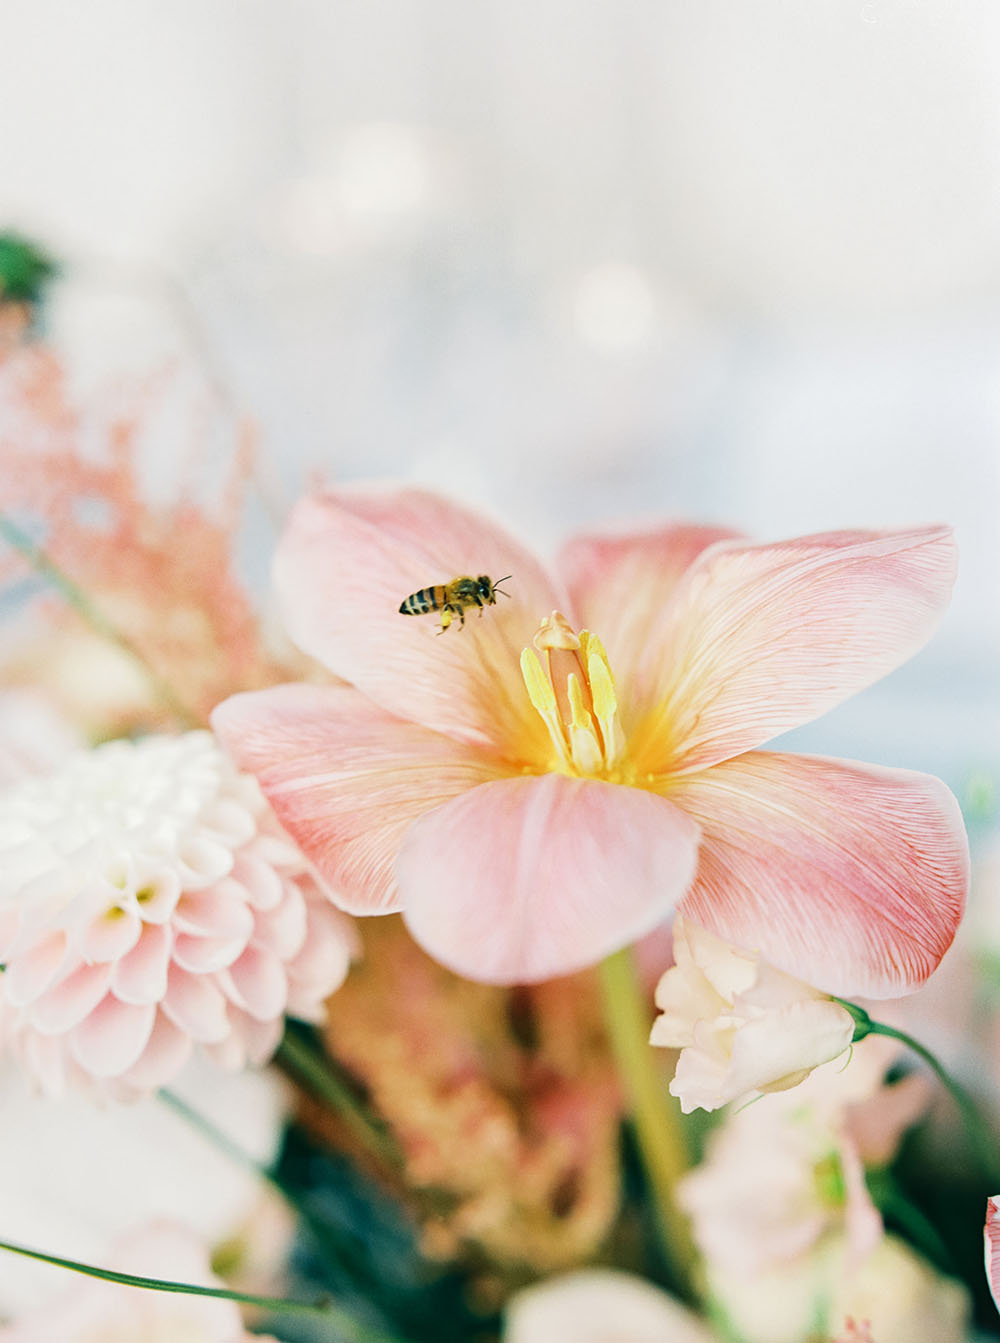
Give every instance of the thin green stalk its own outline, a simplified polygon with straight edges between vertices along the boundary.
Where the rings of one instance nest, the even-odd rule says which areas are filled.
[[[338,1075],[327,1058],[295,1031],[287,1031],[274,1056],[275,1063],[287,1074],[304,1085],[319,1100],[327,1104],[364,1149],[381,1163],[397,1169],[401,1163],[401,1156],[390,1135],[375,1125],[351,1090]]]
[[[311,1231],[320,1243],[325,1243],[330,1229],[300,1192],[288,1186],[214,1124],[175,1093],[162,1088],[157,1094],[159,1099],[178,1114],[217,1148],[238,1164],[253,1172],[277,1193],[307,1229]],[[341,1326],[348,1321],[355,1332],[350,1336],[362,1343],[366,1340],[384,1340],[388,1343],[404,1343],[394,1335],[390,1341],[389,1336],[372,1333],[354,1320],[350,1312],[341,1309],[339,1313]]]
[[[69,577],[30,536],[0,511],[0,534],[12,548],[24,557],[38,575],[48,582],[95,633],[115,645],[138,663],[163,703],[176,717],[193,726],[202,726],[202,719],[179,698],[166,680],[154,669],[134,642],[99,610],[82,588]]]
[[[358,1324],[332,1301],[326,1299],[309,1302],[288,1299],[124,1273],[49,1254],[14,1243],[0,1241],[0,1249],[88,1276],[117,1284],[167,1293],[191,1295],[228,1300],[265,1309],[277,1313],[291,1313],[319,1316],[334,1324],[351,1343],[398,1343],[392,1336],[374,1332]]]
[[[255,1159],[210,1120],[192,1107],[173,1091],[163,1088],[157,1094],[159,1099],[205,1137],[219,1150],[268,1184],[287,1201],[292,1201],[288,1192],[263,1164]]]
[[[664,1254],[682,1289],[691,1294],[696,1255],[687,1218],[676,1203],[675,1186],[690,1164],[679,1108],[655,1070],[653,1051],[648,1043],[650,1020],[646,999],[640,988],[631,951],[628,947],[603,960],[600,967],[606,1028],[626,1093],[640,1153],[654,1200],[654,1209]]]
[[[889,1025],[872,1019],[865,1010],[850,1002],[837,998],[837,1002],[846,1009],[855,1020],[855,1041],[873,1034],[897,1040],[919,1056],[931,1069],[953,1099],[962,1117],[970,1142],[985,1173],[1000,1178],[1000,1154],[995,1140],[991,1135],[971,1095],[946,1070],[931,1051],[907,1033]]]

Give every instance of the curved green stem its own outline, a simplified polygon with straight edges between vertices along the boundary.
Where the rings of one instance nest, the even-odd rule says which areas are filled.
[[[907,1033],[887,1024],[876,1021],[865,1010],[850,1002],[837,998],[837,1002],[846,1009],[855,1020],[855,1040],[863,1039],[868,1035],[879,1035],[899,1041],[916,1054],[926,1063],[953,1099],[961,1115],[971,1144],[986,1174],[1000,1178],[1000,1152],[972,1097],[965,1088],[951,1076],[931,1051]]]
[[[693,1295],[692,1277],[697,1256],[687,1218],[676,1203],[675,1186],[690,1164],[678,1103],[669,1094],[654,1066],[655,1055],[649,1044],[650,1012],[638,982],[631,950],[627,948],[605,959],[600,967],[606,1027],[624,1087],[642,1161],[654,1199],[654,1208],[664,1253],[682,1291]]]
[[[391,1336],[374,1332],[360,1325],[329,1299],[310,1302],[261,1295],[124,1273],[49,1254],[11,1242],[0,1241],[0,1249],[87,1276],[117,1284],[167,1293],[191,1295],[227,1300],[263,1308],[273,1312],[304,1314],[323,1317],[337,1326],[345,1338],[354,1343],[398,1343]]]
[[[322,1052],[313,1048],[301,1035],[292,1030],[287,1030],[274,1056],[274,1063],[294,1080],[301,1084],[319,1100],[325,1103],[364,1149],[381,1163],[395,1169],[401,1165],[401,1156],[390,1134],[377,1126]]]

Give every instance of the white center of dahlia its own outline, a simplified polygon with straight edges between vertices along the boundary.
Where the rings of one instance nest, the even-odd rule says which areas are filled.
[[[194,890],[219,880],[232,868],[233,850],[256,834],[256,819],[265,805],[253,779],[237,774],[209,732],[195,731],[175,737],[151,737],[134,742],[116,741],[73,755],[58,774],[28,778],[0,794],[0,906],[43,904],[49,916],[81,902],[92,912],[95,904],[142,907],[164,894],[176,898],[176,886]]]

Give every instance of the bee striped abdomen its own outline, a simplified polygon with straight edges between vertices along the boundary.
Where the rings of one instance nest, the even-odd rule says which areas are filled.
[[[441,609],[446,600],[445,591],[443,585],[436,585],[419,590],[407,597],[400,605],[399,612],[408,615],[420,615]]]

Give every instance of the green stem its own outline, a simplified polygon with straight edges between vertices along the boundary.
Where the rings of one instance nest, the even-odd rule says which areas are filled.
[[[386,1335],[373,1333],[359,1326],[330,1300],[306,1302],[136,1275],[116,1271],[52,1255],[14,1243],[0,1241],[0,1249],[108,1282],[167,1293],[192,1295],[228,1300],[277,1312],[319,1315],[336,1324],[346,1337],[359,1343],[396,1343]]]
[[[192,726],[203,726],[201,717],[179,699],[167,681],[153,668],[137,645],[99,610],[80,586],[55,564],[48,554],[5,514],[0,513],[0,534],[14,550],[21,554],[38,575],[51,585],[66,602],[97,635],[114,644],[139,664],[159,697],[174,716]]]
[[[351,1090],[339,1076],[325,1055],[311,1046],[304,1037],[292,1030],[287,1030],[273,1060],[284,1072],[301,1083],[319,1100],[327,1104],[364,1149],[382,1163],[397,1170],[401,1164],[401,1156],[390,1135],[375,1125]]]
[[[1000,1179],[1000,1161],[996,1143],[969,1092],[950,1075],[932,1052],[907,1033],[887,1024],[876,1021],[863,1009],[850,1002],[837,998],[836,1001],[850,1013],[856,1022],[854,1039],[859,1040],[868,1035],[879,1035],[899,1041],[916,1054],[926,1063],[953,1099],[962,1117],[970,1142],[985,1173]]]
[[[675,1186],[690,1164],[679,1107],[669,1094],[654,1066],[655,1055],[649,1045],[650,1013],[638,980],[631,951],[628,947],[603,960],[600,969],[606,1027],[625,1090],[640,1154],[654,1199],[654,1208],[664,1253],[681,1289],[691,1295],[696,1255],[688,1221],[675,1200]]]

